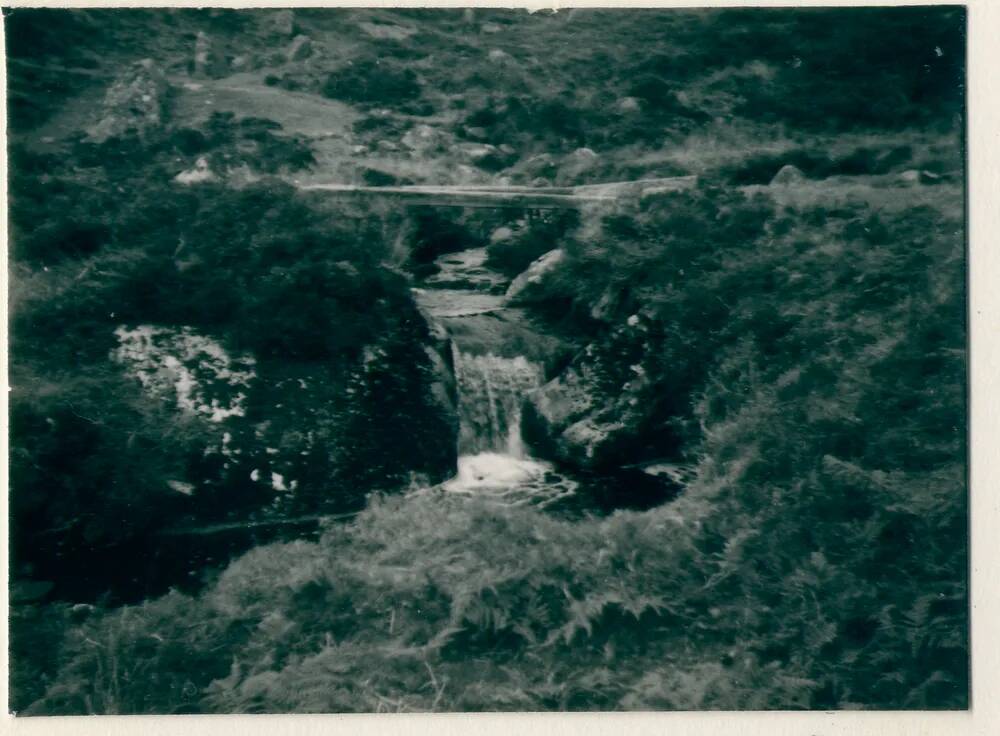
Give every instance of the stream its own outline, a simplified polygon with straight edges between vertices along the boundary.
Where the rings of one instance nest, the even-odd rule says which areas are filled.
[[[562,514],[605,513],[621,507],[646,508],[666,500],[662,486],[643,473],[624,471],[615,475],[587,476],[531,456],[521,438],[521,408],[525,395],[544,384],[544,356],[553,340],[535,325],[523,309],[506,307],[504,295],[510,280],[486,266],[486,248],[475,248],[441,256],[435,262],[439,270],[412,290],[424,318],[442,329],[451,337],[453,362],[458,396],[459,429],[457,474],[434,490],[486,497],[504,505],[530,505]]]

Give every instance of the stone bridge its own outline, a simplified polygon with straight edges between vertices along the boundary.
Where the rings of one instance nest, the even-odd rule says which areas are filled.
[[[578,209],[593,203],[639,201],[650,196],[692,189],[697,183],[696,176],[685,176],[583,185],[571,187],[539,187],[507,185],[453,185],[363,186],[340,184],[298,184],[300,190],[324,192],[331,196],[348,199],[387,198],[405,206],[434,205],[433,206],[547,209]]]

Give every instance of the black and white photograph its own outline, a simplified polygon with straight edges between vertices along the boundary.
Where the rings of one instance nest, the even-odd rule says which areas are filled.
[[[547,712],[560,711],[965,711],[970,708],[969,320],[966,6],[438,8],[398,7],[5,7],[9,711],[16,716]]]

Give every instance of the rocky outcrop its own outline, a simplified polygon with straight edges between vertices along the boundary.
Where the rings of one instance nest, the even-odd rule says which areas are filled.
[[[265,26],[265,30],[272,35],[283,38],[288,38],[294,33],[295,27],[295,20],[294,11],[290,9],[284,9],[267,15],[264,20]]]
[[[797,184],[805,180],[805,176],[801,170],[790,164],[786,164],[775,174],[770,183],[772,185],[790,185]]]
[[[656,411],[651,400],[651,384],[644,365],[649,346],[648,334],[641,319],[634,314],[598,344],[593,344],[577,354],[560,374],[527,396],[523,405],[522,434],[525,441],[537,455],[588,470],[617,468],[643,460],[643,443],[648,441],[651,412]],[[623,353],[637,354],[637,363],[621,367],[619,356]],[[660,454],[669,454],[670,438],[661,438]]]
[[[199,31],[196,38],[192,64],[192,75],[201,78],[217,76],[220,68],[220,62],[215,50],[211,37],[203,31]]]
[[[132,129],[142,137],[163,125],[167,117],[170,86],[162,70],[148,58],[134,64],[113,82],[106,93],[99,122],[89,130],[89,137],[96,142],[102,142],[112,137],[120,136]]]
[[[188,185],[217,181],[219,179],[210,167],[208,160],[204,157],[200,157],[193,168],[181,172],[175,176],[174,181],[181,184]]]
[[[555,249],[546,253],[532,263],[527,270],[516,277],[509,286],[505,298],[507,304],[512,305],[527,304],[545,297],[545,287],[565,258],[565,252],[561,249]]]

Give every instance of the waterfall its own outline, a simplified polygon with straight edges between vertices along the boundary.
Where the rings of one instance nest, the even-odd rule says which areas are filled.
[[[467,355],[454,346],[453,355],[459,398],[460,431],[458,452],[460,456],[492,452],[519,458],[525,458],[520,429],[521,404],[527,392],[541,385],[543,376],[541,367],[520,356],[513,358],[503,358],[492,355]]]
[[[543,383],[544,374],[541,366],[521,356],[511,358],[461,351],[459,340],[471,334],[475,345],[491,344],[489,340],[502,338],[490,316],[504,311],[503,294],[504,278],[485,267],[487,253],[485,247],[444,255],[436,261],[440,272],[424,280],[422,288],[413,288],[415,300],[429,320],[439,321],[452,335],[452,353],[458,400],[459,429],[457,475],[437,487],[447,492],[487,498],[505,505],[530,505],[546,507],[574,494],[578,482],[561,474],[548,462],[530,457],[521,439],[521,406],[526,394]]]

